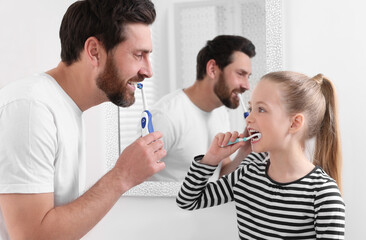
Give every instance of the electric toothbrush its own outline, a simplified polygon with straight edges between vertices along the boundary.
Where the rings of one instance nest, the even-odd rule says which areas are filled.
[[[249,113],[246,108],[242,98],[241,94],[238,94],[239,99],[242,107],[244,111],[244,115],[243,113],[244,117],[245,120],[249,115]]]
[[[143,84],[141,83],[137,83],[137,88],[139,88],[141,90],[143,103],[143,110],[141,117],[141,130],[142,136],[145,136],[154,131],[152,123],[152,115],[148,109],[147,104],[147,103],[143,88]]]

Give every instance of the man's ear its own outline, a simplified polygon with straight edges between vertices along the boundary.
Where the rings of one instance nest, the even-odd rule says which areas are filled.
[[[305,118],[304,120],[304,115],[299,113],[299,114],[294,115],[291,120],[290,132],[294,133],[299,131],[302,127],[304,124]]]
[[[84,46],[84,50],[87,58],[92,64],[92,65],[96,67],[100,65],[101,56],[102,56],[104,49],[104,48],[100,42],[96,37],[89,37],[85,42]]]
[[[206,67],[206,72],[207,76],[208,76],[213,79],[214,78],[215,78],[218,66],[217,65],[215,60],[213,59],[211,59],[207,62]]]

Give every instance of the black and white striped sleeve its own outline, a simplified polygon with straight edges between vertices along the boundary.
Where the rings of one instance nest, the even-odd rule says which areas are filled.
[[[315,227],[317,239],[344,239],[345,229],[345,205],[342,198],[335,181],[332,180],[325,183],[323,185],[318,191],[314,202],[316,215],[315,216]]]
[[[183,209],[191,210],[210,207],[226,203],[234,199],[232,188],[239,176],[240,169],[238,169],[232,173],[228,175],[221,178],[215,182],[208,182],[208,180],[215,170],[217,166],[212,166],[203,164],[198,162],[201,159],[195,159],[192,164],[183,183],[176,199],[177,205]]]

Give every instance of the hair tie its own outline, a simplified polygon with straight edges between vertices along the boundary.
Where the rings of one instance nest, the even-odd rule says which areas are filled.
[[[324,75],[319,73],[320,74],[318,74],[312,78],[312,79],[320,85],[324,84],[323,83]]]

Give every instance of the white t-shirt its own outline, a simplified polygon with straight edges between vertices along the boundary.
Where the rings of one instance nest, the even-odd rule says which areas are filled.
[[[197,155],[206,153],[216,133],[230,131],[230,126],[228,114],[226,107],[219,107],[210,112],[206,112],[197,107],[188,97],[181,88],[165,96],[156,103],[151,109],[153,126],[155,131],[162,131],[164,146],[167,152],[167,156],[162,159],[166,164],[166,168],[153,176],[148,180],[153,181],[183,181],[194,158]],[[215,178],[217,179],[220,169],[218,167]]]
[[[54,192],[54,206],[62,205],[74,200],[84,191],[85,169],[82,112],[74,102],[52,77],[43,73],[22,80],[16,81],[0,89],[0,193],[43,193]],[[5,231],[4,221],[0,210],[0,239],[9,239]]]

